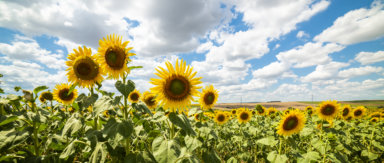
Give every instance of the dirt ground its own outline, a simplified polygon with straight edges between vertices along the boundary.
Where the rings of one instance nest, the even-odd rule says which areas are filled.
[[[216,104],[214,108],[215,109],[225,110],[229,110],[237,108],[243,107],[251,109],[254,109],[257,104],[259,104],[265,107],[265,108],[274,107],[278,110],[284,110],[290,107],[291,107],[299,109],[306,109],[304,108],[310,104],[306,104],[297,102],[268,102],[266,103],[228,103]]]

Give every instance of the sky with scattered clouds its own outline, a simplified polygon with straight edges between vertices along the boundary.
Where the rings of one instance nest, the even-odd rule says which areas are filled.
[[[137,88],[142,92],[152,87],[148,80],[158,77],[153,74],[156,66],[165,66],[165,61],[175,62],[177,58],[186,60],[187,64],[191,64],[197,72],[197,76],[203,77],[203,86],[211,84],[219,90],[219,102],[292,101],[311,101],[313,96],[314,101],[331,99],[340,100],[384,99],[384,0],[350,0],[346,1],[334,0],[160,0],[113,0],[109,1],[97,0],[1,0],[0,5],[0,74],[4,74],[0,87],[8,93],[15,93],[12,87],[19,86],[27,90],[40,85],[46,85],[53,89],[56,83],[67,82],[65,61],[67,56],[73,49],[84,45],[91,48],[93,53],[97,52],[99,40],[113,33],[123,36],[123,40],[130,41],[129,45],[136,54],[129,65],[134,66],[143,66],[144,68],[132,71],[129,78],[135,81]],[[105,90],[116,92],[113,80],[107,80],[102,83]]]

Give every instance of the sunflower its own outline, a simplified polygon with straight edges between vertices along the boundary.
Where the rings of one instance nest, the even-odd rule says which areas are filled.
[[[267,114],[267,115],[271,115],[276,113],[277,111],[274,107],[270,107],[269,109],[268,107]]]
[[[290,110],[291,109],[286,109],[285,111],[284,109],[284,114],[289,114]]]
[[[131,92],[128,96],[128,100],[132,103],[137,103],[139,101],[140,97],[140,92],[139,91],[135,89],[135,90]]]
[[[345,119],[347,121],[349,121],[353,119],[353,114],[348,115]]]
[[[200,98],[199,102],[202,108],[202,109],[206,110],[212,108],[217,101],[218,97],[218,93],[216,89],[211,85],[207,86],[203,89],[201,95],[200,93]]]
[[[40,94],[39,99],[41,103],[45,103],[46,101],[46,99],[41,95],[43,94]]]
[[[354,118],[359,119],[363,117],[366,111],[366,108],[363,106],[358,106],[357,108],[353,110],[353,112]]]
[[[103,79],[102,74],[103,76],[103,72],[100,67],[98,62],[96,61],[96,57],[92,54],[91,49],[84,46],[83,48],[79,47],[78,50],[74,49],[74,53],[69,54],[68,59],[70,60],[66,61],[66,65],[70,67],[67,68],[67,74],[69,82],[73,83],[77,83],[80,87],[85,87],[89,88],[94,86],[93,85],[96,83],[101,83]]]
[[[307,106],[305,109],[306,113],[311,116],[313,114],[314,110],[312,106]]]
[[[53,98],[60,103],[67,105],[72,104],[75,99],[76,99],[77,95],[77,90],[75,89],[69,94],[70,85],[63,83],[64,84],[60,84],[56,85],[54,90],[53,91]]]
[[[375,117],[371,118],[370,122],[373,122],[374,123],[379,121],[379,118],[378,117]]]
[[[339,110],[339,105],[336,100],[332,101],[327,100],[329,101],[324,101],[322,102],[317,110],[318,114],[319,117],[324,120],[331,120],[335,118],[338,114]]]
[[[237,111],[236,109],[232,109],[231,112],[232,115],[236,115]]]
[[[374,112],[370,114],[369,117],[374,118],[375,117],[380,118],[381,113],[379,112]]]
[[[107,118],[109,118],[110,114],[109,115],[109,110],[105,110],[104,112],[103,110],[103,116]]]
[[[264,107],[260,105],[256,105],[255,110],[256,110],[258,115],[265,115],[266,112]]]
[[[150,91],[146,91],[142,94],[142,98],[141,100],[145,103],[148,108],[152,110],[156,108],[157,104],[156,99],[155,101],[155,96],[154,94],[149,92]]]
[[[248,110],[248,109],[244,109],[237,114],[237,118],[240,124],[245,123],[251,120],[252,115],[251,111]]]
[[[150,82],[156,86],[150,89],[156,96],[156,100],[160,102],[165,109],[169,109],[174,112],[176,108],[183,109],[190,105],[193,97],[199,94],[198,89],[202,88],[196,85],[203,83],[200,81],[201,77],[194,78],[197,72],[192,73],[193,67],[190,66],[186,67],[186,62],[182,60],[181,61],[177,60],[174,68],[170,62],[166,62],[166,64],[168,71],[161,67],[158,67],[156,75],[162,79],[156,79],[152,78]]]
[[[226,123],[228,119],[227,115],[223,112],[219,111],[221,112],[217,112],[214,118],[214,121],[220,125],[224,124]]]
[[[279,125],[277,128],[277,134],[285,136],[289,136],[293,134],[298,133],[304,128],[304,123],[305,125],[306,119],[304,113],[300,112],[296,110],[292,110],[289,114],[283,116],[282,120],[281,120]]]
[[[114,34],[115,35],[111,35],[107,36],[107,39],[104,38],[99,41],[100,48],[99,46],[98,50],[98,54],[97,59],[103,69],[107,74],[108,72],[109,77],[113,79],[118,79],[119,77],[123,78],[125,72],[129,73],[130,69],[126,65],[131,61],[129,57],[132,56],[137,55],[133,53],[128,52],[134,48],[130,47],[126,47],[130,41],[126,41],[122,43],[122,37],[118,36]]]
[[[342,117],[345,119],[347,117],[351,114],[351,106],[349,105],[344,105],[342,109],[342,110],[341,114],[342,112]]]
[[[53,94],[51,92],[47,91],[43,92],[42,92],[40,96],[42,96],[45,100],[52,101],[53,99]]]

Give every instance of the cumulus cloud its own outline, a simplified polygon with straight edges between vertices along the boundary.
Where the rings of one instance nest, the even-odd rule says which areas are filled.
[[[349,64],[348,63],[336,62],[333,61],[329,63],[324,65],[317,65],[315,71],[312,72],[306,76],[302,77],[301,76],[301,81],[306,82],[322,81],[327,80],[331,80],[337,78],[338,72],[339,69],[349,66]]]
[[[304,38],[305,39],[309,37],[309,34],[303,31],[298,31],[297,35],[295,36],[298,38]]]
[[[343,16],[338,18],[333,24],[333,25],[325,30],[313,39],[316,41],[325,42],[332,42],[339,43],[347,45],[361,42],[374,40],[380,38],[384,36],[384,21],[382,21],[384,18],[384,9],[383,11],[384,4],[380,1],[374,1],[372,4],[370,9],[362,8],[356,10],[350,11]]]
[[[380,62],[384,61],[384,51],[378,51],[376,52],[361,52],[356,55],[355,60],[359,62],[363,65],[371,64],[373,63]]]
[[[354,77],[368,75],[372,73],[379,73],[383,71],[383,69],[384,68],[380,67],[364,66],[366,67],[352,68],[340,71],[338,75],[339,76],[343,78],[352,78]]]

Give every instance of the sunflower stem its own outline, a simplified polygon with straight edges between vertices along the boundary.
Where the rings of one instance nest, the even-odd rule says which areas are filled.
[[[323,163],[325,163],[327,154],[328,140],[328,138],[326,138],[325,149],[324,150]]]
[[[374,129],[372,131],[371,135],[370,142],[368,150],[370,153],[372,150],[372,144],[375,131],[376,127],[374,127]]]
[[[38,158],[40,155],[38,140],[38,136],[37,134],[38,126],[37,128],[36,123],[37,122],[33,121],[33,136],[34,144],[35,154]]]
[[[282,145],[283,139],[280,135],[279,151],[279,155],[281,155]]]

